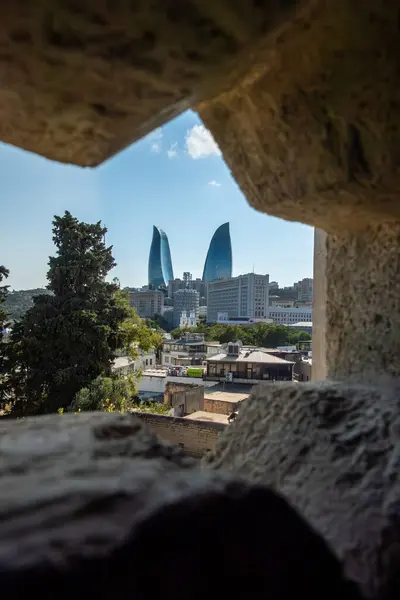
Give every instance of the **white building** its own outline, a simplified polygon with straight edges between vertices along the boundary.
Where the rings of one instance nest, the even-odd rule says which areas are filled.
[[[182,328],[197,327],[198,321],[198,319],[195,312],[187,312],[185,311],[181,313],[179,327]]]
[[[312,322],[312,307],[305,307],[297,308],[291,307],[287,308],[277,307],[269,307],[269,316],[275,324],[287,325],[291,325],[300,322]]]
[[[180,326],[180,320],[183,313],[194,313],[197,320],[198,317],[199,307],[199,301],[200,297],[197,291],[189,288],[185,288],[176,291],[174,295],[173,302],[173,323],[174,327]]]
[[[258,323],[273,323],[272,319],[268,318],[236,317],[229,318],[228,313],[217,313],[217,324],[234,325],[254,325]]]
[[[207,286],[207,322],[212,323],[217,323],[218,313],[226,313],[229,318],[239,317],[254,318],[268,318],[269,292],[269,275],[262,275],[250,273],[236,277],[209,282]]]
[[[139,349],[137,358],[134,360],[127,356],[118,356],[115,360],[112,367],[112,371],[117,373],[126,375],[130,372],[142,370],[143,371],[156,365],[156,354],[154,349],[149,349],[146,353]]]

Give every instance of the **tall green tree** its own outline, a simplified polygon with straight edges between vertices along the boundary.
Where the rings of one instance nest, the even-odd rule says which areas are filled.
[[[129,316],[126,306],[116,298],[117,285],[105,281],[106,276],[115,265],[111,247],[106,247],[105,238],[107,230],[100,222],[93,224],[80,222],[66,211],[63,217],[56,216],[53,221],[53,241],[57,251],[55,256],[50,258],[47,279],[51,295],[40,295],[34,298],[34,305],[14,327],[8,345],[8,375],[6,384],[14,399],[14,410],[20,414],[33,414],[53,412],[68,407],[78,391],[100,375],[109,375],[116,351],[122,343],[120,324]]]
[[[158,330],[153,329],[146,320],[139,317],[134,308],[131,308],[129,302],[129,292],[118,289],[115,293],[115,299],[119,306],[124,310],[125,318],[121,322],[119,326],[119,333],[118,337],[119,341],[119,351],[133,359],[137,358],[139,349],[147,351],[151,348],[157,350],[161,348],[162,344],[162,337]]]
[[[5,389],[4,388],[4,381],[6,370],[6,358],[5,353],[6,345],[3,338],[3,332],[7,324],[8,315],[3,306],[8,294],[8,285],[0,285],[0,407],[6,403],[8,397]],[[8,269],[0,265],[0,284],[8,277],[9,273]]]
[[[2,337],[2,333],[6,325],[7,319],[7,312],[2,305],[3,305],[7,298],[9,286],[5,285],[0,285],[0,343]],[[8,278],[9,274],[9,270],[4,267],[5,266],[0,265],[0,284],[4,281],[3,280]]]

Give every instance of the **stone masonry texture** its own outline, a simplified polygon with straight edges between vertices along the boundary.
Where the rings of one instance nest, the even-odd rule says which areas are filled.
[[[110,597],[122,579],[131,598],[134,584],[140,599],[140,582],[132,581],[130,569],[137,559],[136,526],[150,515],[143,528],[151,565],[162,563],[169,578],[162,579],[173,597],[204,597],[209,589],[219,597],[248,597],[242,581],[262,581],[261,597],[277,599],[275,574],[291,588],[285,598],[355,597],[318,563],[319,556],[304,552],[295,526],[291,534],[269,513],[273,494],[263,489],[260,501],[246,495],[247,486],[273,486],[326,538],[352,578],[370,599],[391,600],[400,597],[399,439],[400,265],[400,0],[186,0],[117,0],[113,2],[89,0],[3,0],[0,7],[0,140],[53,159],[93,167],[189,107],[197,110],[215,138],[234,178],[253,207],[274,216],[313,225],[323,232],[323,254],[315,256],[315,289],[324,290],[318,301],[316,371],[327,383],[262,386],[240,411],[238,419],[217,437],[213,456],[205,458],[204,472],[172,445],[158,440],[137,420],[95,415],[56,417],[1,424],[2,511],[1,532],[2,590],[18,598],[23,583],[31,597],[35,583],[50,595]],[[196,542],[206,536],[217,556],[222,592],[209,584]],[[248,480],[238,497],[226,481],[241,476]],[[129,560],[129,569],[120,572],[113,549],[124,548],[117,560]],[[300,547],[290,573],[286,572],[288,551]],[[163,527],[175,546],[158,546]],[[82,563],[82,555],[96,556],[99,551],[105,562]],[[302,578],[311,564],[316,580],[313,587]],[[288,547],[276,548],[277,528]],[[157,594],[155,577],[147,577],[148,589]],[[15,573],[32,567],[31,581]],[[54,579],[42,578],[49,565],[53,568]],[[42,585],[56,583],[57,594]],[[161,520],[151,521],[155,509]],[[318,585],[320,571],[326,586]]]
[[[323,540],[280,496],[264,487],[249,483],[239,477],[213,471],[201,472],[179,449],[159,440],[135,416],[93,413],[36,418],[0,423],[0,470],[2,489],[0,500],[0,585],[2,597],[14,600],[34,597],[85,600],[110,598],[144,600],[163,597],[179,600],[228,597],[237,600],[247,597],[250,585],[264,598],[295,598],[299,593],[312,600],[329,599],[361,600],[353,583],[345,580],[339,562]],[[218,560],[218,572],[203,568],[205,548],[211,543]]]
[[[161,415],[157,415],[145,413],[137,413],[137,417],[142,421],[162,440],[180,446],[186,455],[196,458],[201,458],[209,451],[214,450],[218,439],[226,427],[223,423],[204,422],[185,418],[177,418]]]
[[[211,94],[215,88],[223,89],[244,70],[250,49],[258,38],[283,21],[285,16],[293,11],[294,0],[265,0],[254,2],[250,11],[245,0],[220,0],[216,3],[205,0],[117,0],[113,2],[93,0],[57,0],[53,2],[38,0],[2,0],[0,8],[0,28],[2,83],[0,95],[0,139],[56,160],[87,166],[95,165]]]
[[[397,598],[400,592],[399,562],[400,558],[400,411],[399,388],[342,384],[327,382],[318,384],[265,384],[256,388],[233,424],[227,428],[214,453],[204,458],[205,466],[246,476],[252,481],[269,485],[284,495],[329,542],[343,562],[348,576],[357,581],[368,598]]]

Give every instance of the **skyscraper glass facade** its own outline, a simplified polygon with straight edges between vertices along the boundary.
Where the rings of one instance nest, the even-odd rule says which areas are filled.
[[[232,251],[230,233],[229,223],[225,223],[216,230],[211,240],[204,267],[203,276],[203,280],[207,282],[217,280],[223,278],[230,278],[232,275]]]
[[[167,287],[169,281],[174,279],[171,257],[169,244],[167,235],[164,231],[153,225],[153,236],[150,250],[148,268],[148,280],[149,286],[156,288],[163,287]]]

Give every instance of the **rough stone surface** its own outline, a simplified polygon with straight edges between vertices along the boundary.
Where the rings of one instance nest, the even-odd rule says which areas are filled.
[[[56,160],[87,166],[95,165],[204,98],[216,89],[223,89],[242,72],[250,54],[249,49],[257,39],[275,27],[296,4],[293,0],[257,0],[250,4],[244,0],[220,0],[216,3],[205,0],[114,0],[60,0],[52,2],[40,0],[2,0],[0,8],[0,52],[1,80],[0,103],[0,139]]]
[[[397,378],[400,374],[400,344],[399,329],[400,307],[400,256],[399,252],[400,230],[400,222],[395,223],[373,224],[357,235],[328,236],[327,241],[326,272],[327,297],[326,302],[326,357],[328,376],[334,378],[356,378],[360,381],[375,381],[384,376]]]
[[[333,383],[308,384],[266,384],[255,389],[252,395],[234,423],[225,431],[217,445],[215,453],[206,459],[206,465],[215,469],[228,469],[238,475],[245,475],[255,482],[268,485],[284,495],[329,542],[343,561],[348,575],[358,581],[367,597],[386,599],[400,596],[400,429],[399,392],[391,388]]]
[[[314,234],[314,253],[313,276],[313,308],[312,321],[313,325],[312,332],[312,380],[324,380],[327,376],[327,361],[326,350],[327,346],[326,329],[327,282],[326,277],[326,244],[327,234],[321,230],[315,229]]]
[[[362,229],[372,221],[396,219],[400,217],[399,187],[400,151],[400,56],[397,50],[400,40],[398,21],[400,1],[381,2],[366,0],[361,4],[344,0],[323,0],[310,3],[290,21],[284,31],[276,31],[264,39],[254,56],[253,67],[241,81],[229,91],[198,105],[199,113],[212,132],[234,177],[252,206],[261,211],[289,220],[306,222],[331,233]]]
[[[0,499],[0,587],[3,598],[20,599],[33,597],[87,600],[114,597],[139,600],[151,598],[197,599],[226,597],[243,600],[252,588],[261,597],[287,600],[302,595],[312,600],[329,599],[360,600],[355,585],[342,578],[341,565],[324,543],[282,498],[267,489],[228,474],[200,470],[176,448],[160,442],[134,417],[109,414],[91,414],[44,417],[0,424],[0,468],[2,493]],[[208,557],[212,547],[212,562]]]

